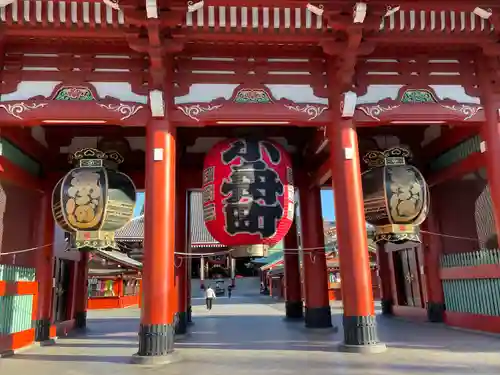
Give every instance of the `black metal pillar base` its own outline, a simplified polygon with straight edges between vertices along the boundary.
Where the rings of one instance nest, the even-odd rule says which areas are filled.
[[[324,307],[315,308],[311,308],[305,307],[305,324],[306,328],[332,328],[331,313],[331,309],[329,305]]]
[[[176,324],[175,331],[175,335],[183,335],[187,333],[187,312],[179,312],[178,315],[177,326]]]
[[[136,355],[133,355],[132,362],[137,364],[152,365],[166,364],[178,361],[179,359],[174,351],[174,326],[165,324],[161,325],[145,325],[141,324],[139,331],[139,349]]]
[[[379,353],[383,352],[387,349],[385,345],[379,342],[375,316],[343,316],[344,342],[339,347],[340,351],[355,353],[362,353],[366,354],[371,353]]]
[[[444,303],[433,302],[429,301],[426,306],[427,310],[427,317],[430,322],[440,323],[444,322],[444,317],[445,307]]]
[[[285,304],[286,319],[295,320],[300,320],[304,318],[303,307],[303,302],[301,301],[286,301]]]
[[[75,328],[80,329],[86,329],[87,325],[87,312],[85,311],[83,312],[76,312],[75,315]]]
[[[187,323],[188,325],[192,325],[195,323],[192,320],[192,306],[190,305],[188,306],[187,315]]]
[[[50,340],[50,320],[48,319],[39,319],[41,320],[36,320],[34,325],[35,331],[35,341],[38,342],[45,342]]]
[[[382,314],[385,315],[393,315],[393,300],[391,299],[382,299],[381,302]]]

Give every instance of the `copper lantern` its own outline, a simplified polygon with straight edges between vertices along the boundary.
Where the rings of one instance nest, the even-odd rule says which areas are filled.
[[[74,164],[75,168],[70,171],[58,182],[53,191],[52,198],[52,207],[54,219],[61,228],[71,234],[71,247],[82,250],[105,249],[118,249],[114,239],[115,232],[127,224],[132,219],[136,198],[136,190],[131,178],[117,170],[118,165],[124,161],[122,157],[117,151],[105,152],[87,147],[69,156],[70,163]]]
[[[410,151],[400,147],[396,147],[383,151],[369,151],[362,160],[371,168],[362,175],[363,191],[366,221],[375,227],[375,242],[382,241],[396,243],[403,243],[407,241],[420,242],[418,227],[426,218],[429,208],[429,188],[422,174],[416,167],[406,164],[406,160],[411,156]]]

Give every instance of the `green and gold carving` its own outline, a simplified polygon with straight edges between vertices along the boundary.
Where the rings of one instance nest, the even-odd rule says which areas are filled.
[[[272,100],[266,91],[262,89],[242,89],[237,92],[234,101],[235,103],[244,104],[265,104],[272,103]]]
[[[430,90],[424,89],[407,89],[403,94],[401,98],[401,102],[405,104],[413,104],[432,103],[436,103],[438,102],[434,95]]]

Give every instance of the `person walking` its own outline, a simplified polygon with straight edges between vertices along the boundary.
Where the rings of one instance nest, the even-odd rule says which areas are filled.
[[[216,295],[215,292],[210,285],[209,285],[207,289],[205,291],[206,304],[207,310],[212,310],[213,300],[216,299]]]
[[[230,300],[232,293],[232,287],[230,284],[228,287],[228,297]]]

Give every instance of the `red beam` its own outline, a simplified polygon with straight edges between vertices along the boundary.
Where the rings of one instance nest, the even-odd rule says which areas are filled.
[[[43,191],[43,186],[41,186],[41,181],[13,163],[9,160],[3,156],[0,156],[0,180],[8,181],[15,185],[25,188],[29,190]]]
[[[331,163],[330,158],[327,158],[325,162],[312,174],[311,183],[312,186],[323,186],[331,177],[332,176],[331,171]]]
[[[440,137],[434,140],[424,147],[421,155],[425,155],[426,161],[430,161],[437,156],[450,149],[462,142],[466,140],[479,134],[479,127],[475,126],[464,126],[462,127],[456,127],[452,128],[442,127],[442,132]]]
[[[48,150],[45,146],[42,145],[38,142],[32,137],[29,129],[23,129],[19,127],[4,127],[0,129],[0,138],[4,138],[13,144],[21,150],[33,158],[38,161],[43,161],[43,160],[47,154]]]
[[[485,165],[484,154],[480,153],[474,153],[462,161],[458,162],[443,170],[436,172],[428,177],[427,180],[428,183],[431,187],[447,181],[459,178],[465,175],[476,171]]]

